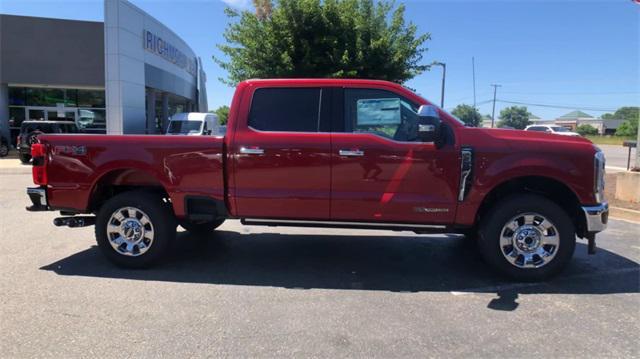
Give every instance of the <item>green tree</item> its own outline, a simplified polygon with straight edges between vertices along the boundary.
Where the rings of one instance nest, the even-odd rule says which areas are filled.
[[[529,118],[531,114],[528,112],[527,107],[523,106],[511,106],[501,110],[499,117],[498,127],[511,127],[517,129],[523,129],[530,124]]]
[[[218,121],[220,125],[226,125],[228,120],[229,110],[230,110],[229,106],[224,105],[211,112],[216,114],[218,118]]]
[[[219,80],[232,86],[240,81],[251,78],[330,77],[351,77],[380,79],[402,83],[427,70],[429,66],[420,64],[426,49],[423,44],[431,38],[429,34],[419,34],[416,26],[412,23],[405,23],[405,7],[402,3],[396,7],[391,2],[368,0],[278,0],[265,6],[265,1],[259,1],[261,8],[268,7],[270,12],[267,17],[261,9],[256,13],[245,11],[239,12],[230,8],[224,11],[233,20],[224,32],[226,43],[217,46],[225,55],[225,59],[213,57],[215,61],[228,73],[228,78]]]
[[[576,131],[579,134],[583,136],[592,135],[597,135],[598,133],[598,129],[588,124],[584,124],[577,126]]]
[[[624,119],[625,121],[619,127],[616,131],[616,135],[623,136],[636,136],[638,132],[638,129],[640,121],[640,107],[626,106],[628,107],[622,107],[615,111],[612,118],[619,119]]]
[[[482,123],[482,117],[478,110],[472,106],[464,104],[460,104],[453,109],[452,114],[457,117],[464,122],[467,126],[472,127],[479,127]]]
[[[636,136],[638,132],[638,121],[625,121],[618,127],[615,133],[616,136]]]

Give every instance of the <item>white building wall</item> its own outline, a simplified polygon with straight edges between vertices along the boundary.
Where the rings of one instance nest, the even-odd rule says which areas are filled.
[[[136,134],[145,133],[147,126],[145,103],[145,63],[174,75],[195,86],[197,77],[189,73],[186,69],[182,68],[153,52],[144,49],[144,32],[148,30],[179,50],[191,59],[196,59],[195,53],[176,34],[149,15],[126,0],[105,0],[104,5],[105,23],[105,87],[107,107],[107,134]],[[193,102],[198,103],[198,99],[194,97]]]

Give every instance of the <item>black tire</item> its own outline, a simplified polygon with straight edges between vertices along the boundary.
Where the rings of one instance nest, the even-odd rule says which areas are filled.
[[[550,278],[563,270],[570,260],[574,252],[576,239],[574,226],[572,220],[562,208],[552,201],[544,197],[533,194],[522,194],[511,196],[495,204],[480,221],[478,243],[481,254],[485,261],[500,272],[518,281],[538,281]],[[558,240],[558,247],[554,250],[555,256],[543,265],[537,268],[522,268],[509,262],[503,254],[500,243],[503,227],[509,223],[514,218],[525,213],[535,213],[539,214],[552,223],[557,230]],[[536,259],[541,260],[539,255]]]
[[[119,266],[129,268],[147,268],[159,262],[166,254],[175,238],[177,223],[170,205],[162,201],[161,195],[143,191],[132,191],[123,193],[113,197],[103,204],[97,215],[95,227],[95,233],[98,246],[108,259]],[[152,241],[144,253],[133,256],[123,254],[112,247],[110,237],[107,231],[107,227],[112,218],[112,214],[122,207],[130,207],[141,210],[149,219],[153,230]]]
[[[24,164],[28,164],[29,163],[31,159],[31,155],[27,154],[20,153],[19,156],[20,161]]]
[[[198,234],[205,234],[213,232],[217,228],[224,223],[225,219],[220,219],[209,222],[199,223],[195,223],[184,220],[180,221],[180,225],[186,230],[191,233]]]

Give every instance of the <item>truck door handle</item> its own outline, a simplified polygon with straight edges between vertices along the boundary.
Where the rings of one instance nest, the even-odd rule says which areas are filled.
[[[260,148],[256,147],[241,147],[240,149],[240,153],[243,154],[261,155],[264,154],[264,150]]]
[[[358,150],[346,150],[342,149],[344,150],[339,150],[339,155],[342,156],[346,156],[359,157],[364,156],[364,151]]]

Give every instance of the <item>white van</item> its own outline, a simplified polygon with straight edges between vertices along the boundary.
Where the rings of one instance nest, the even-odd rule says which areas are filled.
[[[210,113],[200,113],[192,112],[190,113],[179,113],[170,117],[170,121],[166,133],[168,135],[211,135],[215,136],[224,135],[221,131],[217,115]]]

